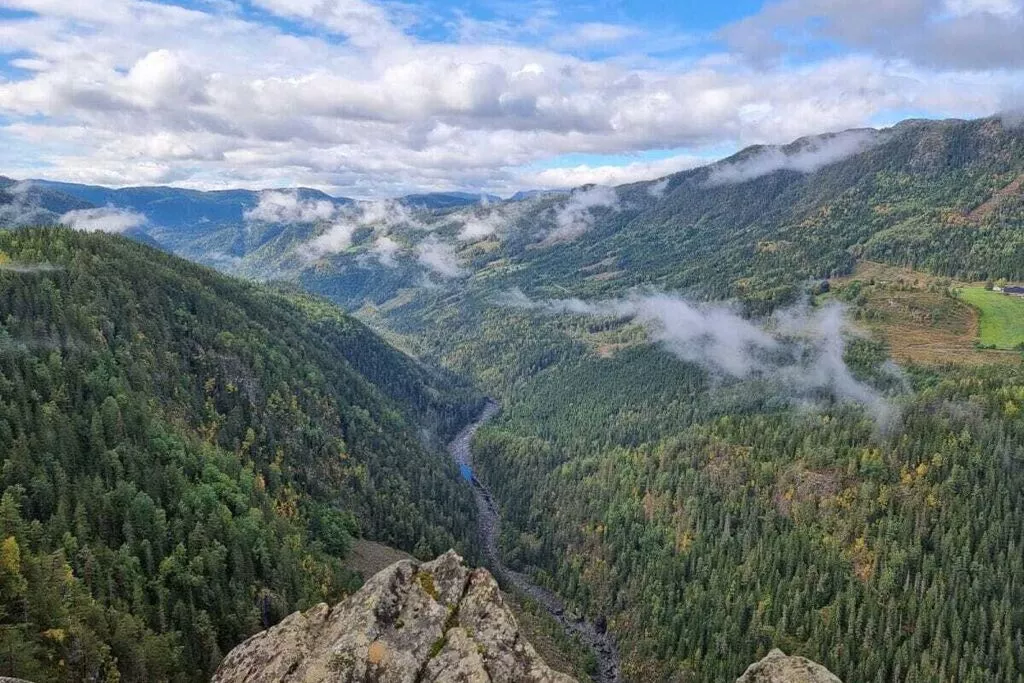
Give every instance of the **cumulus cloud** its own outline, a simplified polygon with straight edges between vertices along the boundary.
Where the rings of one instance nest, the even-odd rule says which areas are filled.
[[[574,240],[586,232],[593,226],[595,219],[595,211],[602,209],[617,210],[619,206],[619,199],[615,188],[596,186],[573,192],[565,202],[555,212],[555,227],[545,238],[546,243],[562,242]]]
[[[359,216],[358,221],[363,225],[374,226],[377,231],[388,231],[395,227],[405,227],[419,230],[426,228],[421,220],[417,217],[412,209],[399,201],[394,200],[360,201],[356,206]]]
[[[455,278],[460,276],[464,273],[459,265],[457,256],[451,244],[441,242],[435,235],[431,235],[416,245],[417,258],[419,262],[433,272],[444,278]]]
[[[656,177],[678,169],[650,168],[643,163],[554,169],[537,179],[533,168],[567,154],[622,155],[656,149],[719,150],[757,143],[779,143],[810,133],[854,127],[910,109],[941,115],[989,115],[1021,79],[1021,19],[1012,0],[958,0],[940,8],[936,0],[881,3],[822,0],[782,0],[728,36],[737,50],[751,52],[783,27],[803,28],[809,17],[820,19],[807,33],[837,34],[856,50],[786,63],[741,63],[734,55],[714,54],[683,60],[651,56],[650,28],[548,19],[552,35],[569,36],[578,44],[619,46],[602,57],[572,55],[520,35],[462,34],[447,39],[420,40],[406,30],[410,5],[359,0],[257,0],[262,12],[242,12],[228,2],[175,3],[110,0],[99,3],[8,0],[4,6],[25,11],[0,23],[0,45],[17,65],[0,84],[0,144],[34,150],[5,170],[10,173],[106,184],[172,183],[199,188],[238,186],[257,188],[304,185],[356,196],[393,196],[412,191],[461,188],[502,193],[540,185],[607,184]],[[926,56],[929,45],[966,63],[994,65],[963,70],[892,58],[893,45]],[[915,33],[932,36],[928,45],[915,45]],[[298,22],[310,30],[286,32]]]
[[[506,217],[499,212],[493,211],[480,216],[472,216],[466,220],[458,235],[459,239],[465,241],[477,241],[496,234],[506,222]]]
[[[463,223],[457,237],[461,241],[472,242],[495,236],[499,237],[510,229],[526,209],[533,205],[530,201],[518,201],[493,204],[471,209],[455,218]]]
[[[303,246],[303,252],[309,259],[316,259],[330,253],[336,253],[344,250],[351,246],[353,235],[359,224],[346,221],[341,221],[333,224],[324,232]]]
[[[652,339],[683,360],[696,364],[717,375],[738,379],[765,379],[786,390],[794,401],[804,401],[824,392],[839,400],[862,405],[883,424],[894,416],[894,407],[888,398],[875,388],[855,378],[844,361],[846,325],[843,308],[837,303],[814,309],[804,306],[797,306],[780,312],[762,324],[744,318],[732,306],[717,304],[695,304],[678,297],[664,294],[638,295],[625,299],[589,302],[578,299],[532,301],[516,289],[503,300],[508,305],[546,312],[631,319],[645,328]]]
[[[706,182],[707,186],[741,183],[781,170],[788,170],[803,173],[810,173],[864,151],[879,141],[881,134],[873,130],[860,130],[808,139],[797,143],[798,149],[790,151],[780,147],[766,147],[739,161],[721,163],[714,166]]]
[[[121,233],[145,226],[148,219],[142,214],[137,212],[108,206],[104,207],[73,210],[64,214],[58,221],[62,224],[77,230],[88,232],[96,232]]]
[[[277,224],[313,223],[330,220],[336,215],[338,209],[334,202],[322,199],[314,200],[303,200],[297,191],[265,191],[260,193],[257,206],[245,212],[243,217],[249,221]]]
[[[721,35],[734,47],[758,59],[775,58],[823,40],[852,49],[869,50],[884,58],[900,58],[925,67],[962,70],[1017,69],[1024,67],[1024,23],[1020,0],[891,0],[887,2],[860,2],[856,0],[782,0],[766,4],[759,13],[741,20],[723,30]]]

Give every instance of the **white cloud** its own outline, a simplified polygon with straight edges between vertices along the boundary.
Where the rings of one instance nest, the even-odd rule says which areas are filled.
[[[352,242],[352,237],[358,225],[350,222],[342,221],[333,224],[324,232],[303,246],[302,252],[309,258],[314,259],[319,258],[327,254],[339,252],[348,248]]]
[[[678,155],[659,160],[634,162],[624,165],[604,165],[600,166],[580,165],[573,167],[552,168],[521,176],[524,185],[532,187],[555,188],[568,188],[591,184],[611,186],[649,180],[706,164],[712,161],[706,157],[691,155]]]
[[[646,328],[651,338],[682,359],[697,364],[718,375],[740,379],[755,378],[765,379],[780,387],[780,397],[801,400],[826,390],[839,400],[863,405],[880,423],[885,424],[895,416],[895,406],[875,388],[855,378],[844,361],[846,325],[843,308],[838,303],[814,309],[801,305],[780,311],[770,320],[760,323],[742,317],[734,307],[723,304],[696,304],[668,294],[638,295],[624,299],[591,302],[575,299],[532,301],[516,289],[506,297],[505,304],[548,312],[607,317],[629,317]]]
[[[766,4],[759,13],[739,21],[723,30],[722,35],[736,48],[757,59],[776,59],[790,52],[796,52],[823,40],[837,47],[869,52],[881,58],[903,59],[921,67],[969,71],[1024,68],[1024,19],[1020,0],[889,0],[885,2],[863,2],[859,0],[783,0]]]
[[[1014,17],[1020,14],[1022,10],[1022,4],[1017,0],[945,0],[945,10],[953,16],[961,17],[976,13],[987,13],[998,16],[1009,17]]]
[[[362,47],[379,47],[385,45],[392,45],[403,40],[401,32],[395,29],[390,18],[382,8],[361,0],[253,0],[255,4],[282,17],[302,19],[346,35],[353,44]]]
[[[877,143],[883,135],[875,130],[846,131],[836,135],[807,139],[796,143],[798,148],[789,150],[774,146],[761,149],[738,161],[721,163],[714,166],[706,182],[710,186],[745,182],[781,170],[788,170],[804,173],[810,173],[859,153]]]
[[[476,241],[496,234],[506,224],[506,217],[498,211],[493,211],[480,216],[473,215],[467,219],[464,224],[458,235],[459,239],[465,241]]]
[[[463,272],[459,264],[457,256],[452,245],[442,242],[434,235],[430,235],[416,246],[417,257],[420,263],[432,271],[445,278],[453,278],[461,276]]]
[[[295,191],[265,191],[260,194],[257,206],[245,212],[244,217],[249,221],[279,224],[312,223],[330,220],[336,215],[338,209],[334,202],[322,199],[316,200],[304,200]]]
[[[900,0],[889,10],[850,0],[785,0],[728,33],[733,45],[750,54],[764,49],[767,28],[803,24],[809,12],[827,15],[823,25],[860,52],[790,65],[749,63],[721,54],[681,61],[637,56],[650,41],[627,24],[567,22],[557,14],[543,18],[539,30],[523,17],[506,33],[481,30],[464,34],[461,42],[424,41],[403,30],[409,6],[352,0],[258,0],[259,7],[315,29],[291,36],[273,22],[260,23],[226,1],[203,3],[192,9],[142,0],[73,3],[54,0],[4,0],[6,6],[39,14],[0,22],[0,50],[28,68],[0,81],[0,144],[32,146],[34,162],[4,169],[18,175],[110,184],[169,183],[193,187],[316,187],[351,196],[391,196],[418,190],[474,189],[505,193],[522,188],[535,178],[552,187],[587,181],[605,184],[670,173],[655,162],[550,170],[534,178],[536,163],[570,153],[616,155],[654,149],[723,149],[753,143],[781,143],[802,135],[865,125],[890,111],[923,110],[940,115],[979,115],[993,112],[1021,80],[1020,17],[1008,0],[959,0],[943,11],[965,16],[936,22],[910,6],[922,0]],[[571,35],[579,44],[618,45],[607,59],[577,57],[525,37],[516,28],[546,36]],[[871,36],[891,20],[908,55],[897,55]],[[962,69],[936,49],[947,37],[950,54],[969,66]],[[911,28],[925,24],[931,43],[919,43]]]
[[[669,184],[669,178],[665,178],[648,186],[647,191],[650,196],[659,199],[664,196]]]
[[[509,203],[501,203],[476,207],[457,214],[454,219],[462,222],[462,227],[457,235],[459,240],[469,242],[477,241],[491,237],[500,237],[509,230],[520,217],[532,204],[526,201]]]
[[[556,47],[569,47],[598,46],[616,44],[628,39],[637,39],[643,34],[642,30],[636,27],[603,22],[588,22],[570,27],[556,36],[552,43]]]
[[[593,226],[595,219],[594,212],[599,209],[617,210],[619,206],[619,198],[614,188],[596,186],[573,192],[564,203],[556,210],[555,219],[555,227],[546,237],[544,241],[547,244],[574,240],[586,232]]]
[[[122,233],[146,225],[147,221],[145,216],[136,212],[112,207],[93,208],[74,210],[66,213],[60,218],[59,222],[74,229],[89,232],[98,231],[112,233]]]
[[[365,201],[335,209],[331,214],[333,222],[327,230],[302,246],[299,251],[308,259],[314,260],[328,254],[343,251],[351,245],[354,233],[361,227],[371,227],[378,234],[377,245],[380,249],[373,252],[384,265],[392,265],[398,244],[387,237],[387,233],[398,227],[417,229],[422,229],[422,224],[407,207],[396,201],[388,200],[380,201]]]
[[[381,264],[387,267],[394,267],[396,264],[396,256],[401,251],[401,247],[397,241],[385,235],[377,238],[374,242],[369,253],[376,257]]]

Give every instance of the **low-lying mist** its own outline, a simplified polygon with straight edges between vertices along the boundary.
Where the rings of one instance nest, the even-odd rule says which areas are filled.
[[[778,146],[767,146],[741,161],[725,162],[714,165],[705,183],[707,187],[742,183],[781,170],[789,170],[805,174],[810,173],[858,154],[879,143],[884,137],[876,130],[852,130],[836,134],[805,140],[801,149],[788,152]]]
[[[766,380],[795,403],[806,404],[827,395],[839,401],[860,404],[882,426],[890,425],[899,414],[890,396],[854,376],[844,359],[847,336],[852,332],[846,321],[844,307],[836,302],[815,308],[805,303],[781,310],[768,319],[758,322],[743,317],[734,306],[723,304],[696,304],[668,294],[638,294],[627,298],[589,302],[578,299],[531,300],[517,289],[504,298],[503,304],[554,314],[563,313],[599,317],[628,318],[644,327],[651,339],[681,359],[700,366],[719,378]],[[901,378],[898,368],[888,363],[883,372]]]

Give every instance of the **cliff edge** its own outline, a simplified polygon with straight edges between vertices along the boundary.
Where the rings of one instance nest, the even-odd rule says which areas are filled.
[[[823,666],[805,658],[794,656],[788,656],[778,649],[772,649],[768,655],[748,668],[735,683],[842,683],[842,681]]]
[[[574,679],[549,668],[522,635],[493,578],[487,570],[466,568],[460,556],[451,551],[428,563],[402,560],[376,574],[356,593],[333,607],[321,603],[305,612],[292,614],[279,624],[246,640],[230,652],[212,678],[215,683],[266,683],[348,681],[375,681],[383,683],[460,682],[490,682],[571,683]]]
[[[275,626],[244,641],[229,653],[213,677],[213,683],[325,683],[329,682],[424,683],[574,683],[574,679],[549,668],[522,634],[492,575],[484,569],[469,569],[453,550],[430,562],[422,563],[410,559],[402,560],[378,572],[357,592],[332,608],[322,603],[304,612],[294,613]],[[842,683],[839,679],[821,665],[801,657],[790,657],[776,649],[746,670],[736,683]]]

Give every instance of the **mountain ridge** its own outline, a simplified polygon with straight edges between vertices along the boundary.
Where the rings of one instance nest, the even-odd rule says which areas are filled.
[[[471,555],[472,502],[439,444],[476,411],[480,399],[471,387],[397,352],[360,323],[309,295],[290,295],[234,279],[120,236],[52,228],[0,231],[0,376],[0,449],[5,453],[0,508],[0,599],[5,614],[0,671],[32,680],[204,680],[231,646],[297,608],[353,591],[359,579],[340,562],[353,536],[364,534],[426,557],[454,545]]]

